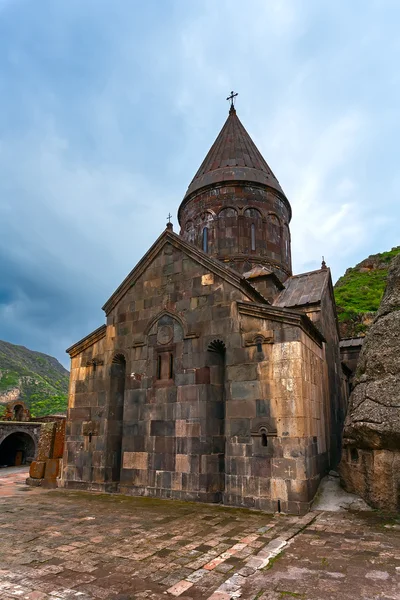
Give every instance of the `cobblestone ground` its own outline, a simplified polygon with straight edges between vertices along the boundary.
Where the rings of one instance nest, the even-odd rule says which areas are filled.
[[[312,513],[301,518],[266,514],[217,506],[117,496],[99,495],[60,490],[47,491],[24,486],[25,470],[0,470],[0,598],[37,600],[113,598],[119,600],[146,598],[152,600],[172,598],[226,600],[237,597],[247,600],[269,600],[299,598],[314,600],[345,599],[374,599],[400,600],[400,523],[374,513]]]

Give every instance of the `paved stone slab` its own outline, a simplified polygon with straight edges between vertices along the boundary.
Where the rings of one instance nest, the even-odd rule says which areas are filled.
[[[396,600],[400,599],[400,519],[387,518],[376,513],[313,513],[300,518],[234,509],[219,506],[58,490],[49,491],[36,488],[27,503],[23,488],[23,475],[21,470],[3,471],[0,475],[0,490],[7,490],[0,498],[0,600],[16,598],[31,600],[85,600],[106,599],[127,600],[143,598],[153,600],[177,597],[187,600],[228,600],[239,597],[245,600],[281,600],[292,597],[314,600],[371,600],[375,599]]]

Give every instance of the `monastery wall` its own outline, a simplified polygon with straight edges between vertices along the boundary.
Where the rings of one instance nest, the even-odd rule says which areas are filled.
[[[237,303],[245,307],[251,305],[245,293],[167,243],[107,317],[108,325],[101,338],[72,358],[71,378],[63,484],[71,488],[116,491],[132,494],[208,501],[301,513],[308,508],[326,461],[326,425],[320,404],[325,392],[324,349],[297,325],[241,314]]]

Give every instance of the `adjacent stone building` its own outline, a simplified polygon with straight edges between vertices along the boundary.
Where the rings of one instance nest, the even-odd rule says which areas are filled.
[[[297,513],[308,510],[322,476],[338,459],[346,402],[344,382],[339,353],[339,337],[330,271],[327,267],[300,275],[292,275],[290,237],[291,206],[281,187],[232,108],[226,122],[189,187],[179,209],[180,235],[173,232],[171,223],[103,306],[108,322],[68,349],[71,359],[71,376],[62,485],[72,489],[118,491],[128,494],[203,501]]]

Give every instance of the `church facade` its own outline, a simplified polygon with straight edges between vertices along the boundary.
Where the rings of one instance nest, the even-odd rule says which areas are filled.
[[[340,360],[338,330],[330,271],[327,267],[300,275],[292,275],[290,237],[291,207],[279,183],[241,123],[232,105],[226,122],[189,187],[178,211],[180,234],[174,233],[170,224],[105,304],[106,323],[67,350],[71,357],[71,376],[62,483],[67,488],[212,502],[299,514],[308,511],[321,477],[339,459],[340,437],[346,406],[346,386]]]

